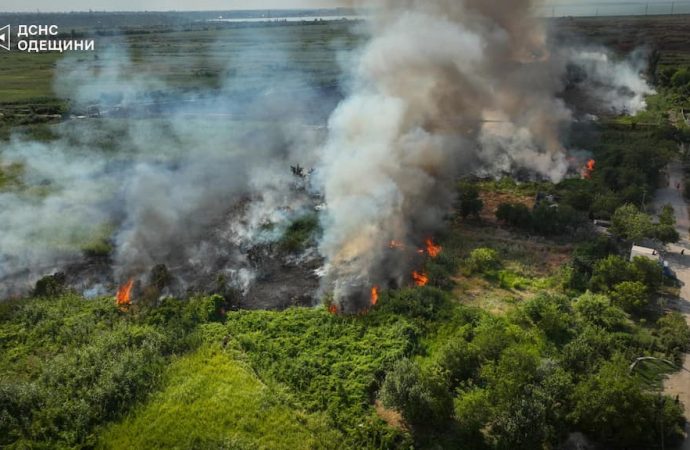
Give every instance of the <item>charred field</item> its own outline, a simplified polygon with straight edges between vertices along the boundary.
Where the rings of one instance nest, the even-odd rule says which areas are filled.
[[[386,8],[374,27],[359,21],[237,25],[199,22],[200,13],[62,15],[55,19],[96,40],[96,52],[59,55],[0,52],[0,448],[378,449],[650,449],[679,444],[685,439],[685,404],[659,391],[670,365],[651,361],[632,372],[630,363],[645,355],[679,365],[690,346],[690,327],[672,306],[683,286],[646,258],[629,259],[631,244],[643,242],[661,252],[666,244],[688,239],[676,232],[674,214],[651,205],[655,190],[665,187],[669,164],[689,162],[690,17],[541,19],[530,17],[529,2],[514,2],[508,14],[481,0],[444,1]]]

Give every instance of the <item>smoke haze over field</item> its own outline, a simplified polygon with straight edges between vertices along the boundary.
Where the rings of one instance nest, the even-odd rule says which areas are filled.
[[[244,292],[255,279],[246,249],[279,239],[292,220],[314,211],[315,199],[325,199],[318,250],[325,260],[321,293],[333,292],[342,309],[357,310],[367,299],[372,286],[400,286],[409,275],[408,259],[390,256],[388,244],[395,239],[414,249],[441,227],[454,199],[456,177],[471,173],[495,175],[523,169],[556,182],[567,172],[566,155],[561,139],[572,119],[572,112],[559,96],[574,65],[580,90],[620,111],[634,112],[644,107],[644,95],[652,91],[639,76],[642,58],[618,62],[603,50],[551,46],[542,22],[533,18],[531,1],[467,0],[387,1],[367,26],[368,43],[353,53],[343,48],[345,97],[329,116],[327,131],[315,126],[310,105],[332,101],[311,84],[308,75],[285,69],[291,55],[280,52],[260,56],[271,69],[261,89],[250,95],[236,93],[247,91],[246,67],[235,64],[219,88],[198,89],[194,94],[176,92],[162,79],[139,73],[130,60],[126,46],[116,43],[97,62],[66,60],[60,65],[55,85],[57,93],[83,108],[93,103],[122,109],[157,102],[160,93],[173,100],[164,112],[143,120],[135,114],[112,120],[67,121],[56,128],[57,140],[37,143],[17,135],[0,152],[0,164],[23,164],[23,188],[0,193],[0,294],[27,290],[28,283],[79,256],[85,240],[110,237],[116,282],[145,273],[157,264],[167,264],[186,286],[197,276],[225,275]],[[295,163],[316,171],[298,190],[288,169]],[[263,118],[259,129],[223,118],[228,114]],[[234,61],[256,58],[257,48],[248,46]],[[260,29],[246,31],[265,41]]]

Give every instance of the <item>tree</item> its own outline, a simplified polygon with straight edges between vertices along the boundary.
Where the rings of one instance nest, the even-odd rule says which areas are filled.
[[[467,219],[471,214],[477,218],[478,218],[480,213],[484,206],[484,203],[479,196],[479,191],[476,185],[469,183],[463,183],[460,187],[460,214],[463,219]]]
[[[419,428],[445,424],[451,416],[453,409],[452,399],[448,390],[440,378],[430,374],[423,373],[417,365],[408,359],[403,359],[397,361],[385,378],[380,393],[380,398],[384,406],[400,412],[407,423],[414,427]]]
[[[639,314],[646,308],[649,303],[649,296],[647,287],[641,281],[626,281],[615,285],[609,294],[614,305],[618,306],[627,312]]]
[[[658,290],[662,283],[663,277],[663,270],[661,265],[657,261],[641,256],[636,256],[630,263],[631,274],[630,281],[640,281],[648,288],[650,292],[654,292]]]
[[[38,297],[54,297],[62,295],[67,291],[66,280],[66,276],[64,272],[59,272],[52,275],[46,276],[38,280],[33,291],[33,296]]]
[[[659,224],[663,225],[672,226],[672,227],[676,225],[675,211],[672,205],[666,203],[663,207],[661,212],[659,216]]]
[[[592,374],[576,386],[573,397],[575,403],[570,418],[583,431],[603,444],[607,448],[655,448],[661,438],[659,423],[662,419],[664,424],[663,430],[665,442],[670,442],[682,435],[682,426],[684,422],[681,407],[667,397],[661,397],[661,406],[657,395],[644,393],[637,379],[629,373],[629,362],[620,356],[609,362],[604,363],[596,373]]]
[[[664,225],[656,225],[654,234],[656,238],[665,244],[676,242],[680,239],[680,235],[676,230],[674,226]]]
[[[593,269],[592,277],[590,281],[590,285],[593,290],[606,292],[616,284],[626,281],[630,281],[632,278],[629,262],[624,259],[615,255],[609,255],[609,256],[596,262]]]
[[[682,88],[690,83],[690,72],[687,68],[683,68],[676,71],[671,77],[671,84],[676,88]]]
[[[676,242],[681,238],[675,228],[676,222],[674,208],[669,204],[665,204],[659,216],[659,224],[655,226],[655,237],[664,243]]]
[[[683,315],[677,312],[673,312],[667,314],[657,321],[658,329],[658,334],[665,353],[673,356],[677,364],[681,364],[682,360],[682,356],[688,349],[690,345],[690,329]]]
[[[541,294],[526,302],[522,310],[529,320],[536,325],[545,333],[548,338],[558,343],[563,343],[567,341],[571,334],[571,329],[573,325],[573,318],[569,300],[566,296],[562,296],[546,294]]]
[[[622,325],[625,320],[625,314],[621,309],[613,305],[608,297],[603,295],[598,295],[587,292],[578,298],[574,304],[574,309],[578,316],[586,322],[607,329],[613,329]]]
[[[474,376],[480,364],[478,347],[462,338],[450,340],[442,349],[437,363],[445,375],[451,388],[456,388],[464,381]]]
[[[501,203],[497,209],[496,214],[497,219],[511,226],[522,228],[528,228],[531,224],[531,214],[527,206],[521,203]]]
[[[636,206],[632,204],[627,204],[618,208],[613,215],[611,231],[623,238],[634,241],[638,241],[644,238],[653,236],[654,230],[650,216],[638,210]]]

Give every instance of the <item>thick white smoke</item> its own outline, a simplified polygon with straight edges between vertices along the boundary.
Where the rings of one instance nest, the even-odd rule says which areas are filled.
[[[291,189],[295,181],[289,166],[311,160],[308,154],[319,131],[309,125],[307,105],[321,97],[296,75],[274,72],[275,81],[252,96],[238,96],[237,74],[225,80],[221,90],[188,94],[173,91],[164,81],[136,71],[123,45],[117,44],[93,61],[64,60],[57,72],[56,91],[84,111],[96,103],[107,118],[69,120],[54,128],[56,139],[46,143],[34,142],[18,134],[0,150],[2,165],[21,167],[21,187],[0,192],[0,295],[25,293],[34,280],[81,259],[84,248],[103,237],[113,244],[113,281],[118,283],[130,276],[142,276],[157,264],[194,269],[211,279],[224,272],[243,291],[252,278],[238,246],[260,242],[256,235],[267,222],[278,232],[310,207],[303,194]],[[246,116],[259,116],[262,128],[247,126]],[[269,126],[264,117],[277,114],[282,118]],[[166,95],[167,101],[155,103],[155,95]],[[290,110],[291,115],[283,118],[280,109]],[[274,65],[278,58],[273,54],[267,56]],[[165,105],[164,111],[146,109]],[[244,208],[246,198],[252,203]]]
[[[394,239],[415,247],[438,226],[451,205],[454,180],[463,170],[494,174],[524,168],[554,181],[560,180],[567,171],[566,155],[561,143],[561,131],[571,121],[571,113],[559,96],[569,58],[563,58],[560,49],[550,49],[542,22],[533,17],[533,2],[525,0],[507,2],[495,0],[386,1],[369,25],[370,39],[352,66],[351,95],[339,105],[329,121],[329,137],[323,149],[317,176],[329,207],[323,219],[324,235],[319,247],[327,262],[326,289],[335,291],[336,302],[364,304],[371,286],[400,283],[405,271],[387,262],[387,244]],[[639,105],[648,88],[631,69],[621,81],[618,69],[629,66],[611,65],[609,60],[593,60],[584,53],[567,51],[596,82],[595,95],[604,94],[603,101],[619,100],[621,93],[611,88],[622,81],[636,94],[632,102]]]
[[[387,246],[393,239],[414,248],[441,227],[454,199],[456,176],[470,173],[495,174],[524,169],[557,182],[567,169],[560,135],[571,121],[571,112],[560,97],[569,65],[578,65],[586,75],[583,90],[619,111],[635,112],[644,105],[644,95],[651,92],[635,64],[614,62],[605,52],[550,47],[542,22],[533,18],[531,1],[473,0],[386,1],[366,26],[370,38],[364,47],[344,58],[349,64],[345,78],[349,93],[334,110],[298,71],[280,69],[289,66],[291,55],[250,46],[230,63],[218,61],[231,74],[218,89],[173,93],[165,81],[138,71],[122,45],[94,61],[65,60],[60,68],[55,91],[85,110],[94,102],[108,112],[108,118],[66,121],[54,130],[58,138],[46,144],[17,136],[0,151],[2,165],[18,163],[23,167],[20,188],[0,192],[0,295],[25,290],[33,280],[80,258],[85,239],[105,236],[111,240],[115,283],[146,272],[157,264],[167,264],[178,276],[228,277],[245,293],[258,278],[248,263],[247,246],[276,242],[289,222],[311,210],[323,195],[322,232],[318,250],[325,260],[323,292],[332,292],[344,308],[356,309],[373,285],[401,284],[409,271],[404,258],[392,258]],[[309,195],[303,186],[296,190],[289,166],[295,164],[316,168]],[[327,137],[314,123],[329,114]],[[260,94],[246,95],[257,79],[261,80]],[[257,119],[259,127],[248,125],[247,115]],[[267,39],[258,28],[252,38]]]

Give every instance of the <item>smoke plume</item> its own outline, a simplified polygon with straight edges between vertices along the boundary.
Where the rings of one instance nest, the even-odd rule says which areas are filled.
[[[86,280],[83,292],[100,292],[93,284],[119,283],[165,263],[185,290],[198,278],[226,277],[243,293],[261,281],[253,248],[276,243],[293,220],[319,210],[322,232],[317,246],[323,262],[320,294],[333,293],[343,310],[355,310],[367,303],[372,287],[401,286],[410,272],[410,259],[390,252],[389,242],[400,242],[413,251],[442,227],[454,200],[456,178],[468,174],[496,175],[526,168],[537,176],[558,182],[567,172],[566,152],[561,143],[573,114],[560,95],[575,67],[582,90],[620,112],[634,112],[644,107],[644,96],[652,91],[640,77],[638,64],[617,61],[603,50],[553,45],[529,0],[395,0],[377,4],[365,26],[368,41],[361,49],[342,51],[344,99],[314,88],[308,69],[295,70],[292,54],[280,52],[260,28],[251,37],[265,45],[249,46],[231,62],[213,61],[229,74],[218,87],[176,90],[131,62],[126,46],[116,43],[96,61],[64,60],[59,69],[55,91],[86,112],[96,103],[104,118],[65,121],[54,129],[55,139],[43,143],[17,133],[0,153],[2,167],[21,167],[18,186],[0,191],[0,295],[24,293],[34,280],[81,258],[86,241],[108,240],[113,273],[102,280]],[[288,167],[297,164],[315,171],[297,182]],[[328,117],[326,130],[318,125]]]
[[[440,226],[453,201],[454,181],[461,173],[498,174],[524,168],[553,181],[559,181],[568,169],[560,135],[571,119],[571,112],[559,97],[567,65],[573,63],[591,75],[592,93],[608,101],[622,101],[615,74],[620,67],[611,65],[604,54],[588,54],[574,49],[550,48],[544,24],[533,16],[533,2],[526,0],[508,2],[497,0],[386,1],[369,25],[370,40],[353,63],[350,97],[340,104],[329,120],[329,137],[322,150],[318,176],[328,207],[323,219],[324,236],[319,247],[327,262],[326,286],[342,306],[366,303],[370,286],[400,285],[406,272],[388,259],[388,243],[394,240],[413,248]],[[649,89],[631,69],[625,72],[636,80],[627,84],[635,94],[631,101],[638,106]]]

